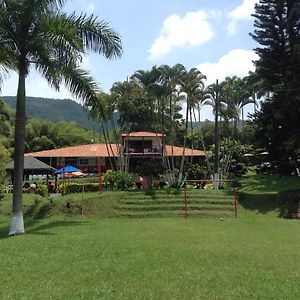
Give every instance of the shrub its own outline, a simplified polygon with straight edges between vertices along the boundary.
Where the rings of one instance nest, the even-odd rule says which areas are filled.
[[[48,190],[47,186],[42,184],[38,184],[37,186],[36,193],[44,197],[47,196],[48,192]]]
[[[85,192],[96,192],[99,190],[99,186],[98,183],[69,183],[66,185],[66,189],[65,191],[67,194],[72,193],[81,193],[83,190],[83,188]],[[59,191],[62,193],[63,186],[62,183],[59,187]]]
[[[208,171],[204,168],[201,166],[197,164],[193,164],[189,169],[188,174],[188,179],[191,180],[207,179],[209,176]]]
[[[247,169],[245,164],[243,163],[238,163],[230,165],[229,172],[230,173],[235,175],[236,176],[241,177],[241,176],[246,174],[247,173]]]
[[[0,194],[3,190],[3,187],[7,179],[6,168],[6,166],[9,160],[10,156],[10,155],[7,149],[0,145]]]
[[[109,188],[116,190],[120,189],[121,190],[125,190],[130,188],[133,187],[133,183],[132,176],[129,174],[121,171],[117,171],[109,170],[104,174],[103,179],[103,183]]]

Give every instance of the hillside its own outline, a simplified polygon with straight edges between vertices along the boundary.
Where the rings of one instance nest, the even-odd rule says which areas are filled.
[[[91,129],[97,124],[89,119],[88,116],[84,109],[81,105],[74,101],[69,99],[55,99],[32,97],[27,97],[26,104],[27,116],[37,118],[48,120],[55,122],[62,121],[60,120],[69,121],[75,121],[87,129]],[[16,108],[16,97],[8,96],[2,96],[1,98],[9,107]]]

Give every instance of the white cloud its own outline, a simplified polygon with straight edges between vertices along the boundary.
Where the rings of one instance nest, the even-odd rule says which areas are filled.
[[[92,14],[95,10],[95,5],[91,3],[91,4],[88,5],[88,9]]]
[[[255,4],[259,2],[259,0],[243,0],[242,4],[236,7],[231,11],[230,11],[228,15],[231,20],[227,27],[227,30],[229,35],[234,35],[237,31],[239,21],[240,22],[244,20],[250,19],[251,15],[255,12],[254,6],[255,8]]]
[[[213,35],[214,35],[210,24],[207,19],[209,14],[210,13],[200,10],[199,11],[186,13],[183,17],[177,15],[173,15],[166,18],[164,22],[162,27],[160,36],[156,39],[148,51],[149,53],[148,60],[154,60],[169,53],[173,48],[177,47],[186,46],[190,46],[194,47],[205,43],[212,39]]]
[[[256,53],[250,50],[240,49],[232,49],[226,54],[220,58],[218,62],[214,63],[207,62],[198,65],[197,67],[203,74],[207,76],[207,84],[214,83],[218,78],[220,82],[224,80],[226,76],[233,76],[235,75],[241,77],[248,75],[248,71],[253,71],[254,69],[253,61],[259,59]]]

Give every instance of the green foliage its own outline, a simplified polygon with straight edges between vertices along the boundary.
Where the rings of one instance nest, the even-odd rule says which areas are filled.
[[[5,184],[6,180],[7,174],[5,169],[8,162],[10,158],[10,153],[4,147],[0,145],[0,193],[2,192],[4,184]]]
[[[11,112],[8,107],[4,104],[2,100],[0,100],[0,125],[1,123],[0,130],[0,145],[4,146],[7,149],[9,149],[11,145],[13,136],[13,129]]]
[[[44,184],[37,184],[37,187],[36,192],[39,196],[40,195],[44,197],[48,195],[48,187]]]
[[[130,188],[133,187],[133,183],[132,176],[129,174],[121,171],[117,171],[109,170],[104,174],[103,178],[103,182],[107,187],[108,188],[114,190],[125,190]]]
[[[67,194],[74,193],[91,192],[95,192],[99,191],[99,184],[97,183],[67,183],[66,188],[66,192]],[[59,188],[60,191],[62,191],[62,185],[60,185]]]
[[[261,0],[255,5],[254,23],[255,31],[250,34],[256,42],[261,45],[254,51],[260,56],[256,63],[256,74],[261,80],[266,90],[274,92],[282,90],[291,96],[291,91],[299,87],[300,77],[300,50],[299,52],[300,40],[299,23],[300,5],[299,1],[291,1]]]
[[[252,35],[255,41],[261,45],[255,50],[259,57],[256,63],[256,73],[255,75],[265,91],[271,92],[267,101],[263,103],[261,111],[254,115],[254,121],[256,128],[256,139],[259,147],[263,147],[269,151],[272,160],[276,160],[280,162],[281,169],[286,172],[290,171],[287,165],[289,157],[295,158],[294,156],[300,148],[300,138],[299,134],[300,118],[300,112],[299,108],[300,98],[300,93],[299,89],[300,81],[300,38],[299,25],[300,5],[299,1],[287,1],[261,0],[255,7],[255,21],[254,25],[256,29]]]
[[[161,159],[156,157],[157,158],[152,158],[142,159],[144,158],[138,159],[138,157],[135,161],[136,166],[132,168],[132,172],[135,173],[140,174],[138,175],[154,178],[158,178],[160,174],[164,174],[164,167]]]
[[[55,123],[49,121],[36,119],[30,119],[27,124],[26,129],[26,151],[29,152],[40,151],[44,150],[64,147],[69,146],[87,144],[91,142],[93,135],[92,131],[89,131],[79,126],[77,123],[73,122],[62,121]]]
[[[67,121],[74,121],[84,127],[88,129],[93,129],[97,124],[89,119],[86,111],[83,106],[76,102],[72,100],[68,99],[54,99],[35,97],[27,97],[26,102],[26,110],[27,114],[30,118],[39,119],[45,120],[53,122],[58,122],[62,120]],[[16,97],[8,96],[2,96],[3,101],[12,108],[16,108]]]
[[[188,179],[191,180],[205,179],[209,179],[209,175],[207,169],[203,168],[204,167],[197,164],[194,164],[188,168]]]

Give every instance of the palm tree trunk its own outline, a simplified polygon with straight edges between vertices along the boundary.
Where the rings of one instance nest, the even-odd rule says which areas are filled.
[[[186,116],[185,131],[184,137],[183,152],[181,160],[181,164],[180,168],[178,181],[178,185],[182,183],[181,182],[183,177],[184,165],[185,160],[186,144],[188,128],[189,116],[189,112],[190,106],[191,105],[187,104]]]
[[[17,96],[16,110],[15,129],[15,142],[14,165],[14,171],[13,194],[12,211],[11,218],[9,236],[25,233],[24,229],[23,214],[23,207],[22,203],[23,193],[23,183],[24,161],[25,139],[25,126],[26,120],[25,97],[25,71],[19,71],[19,78]]]

